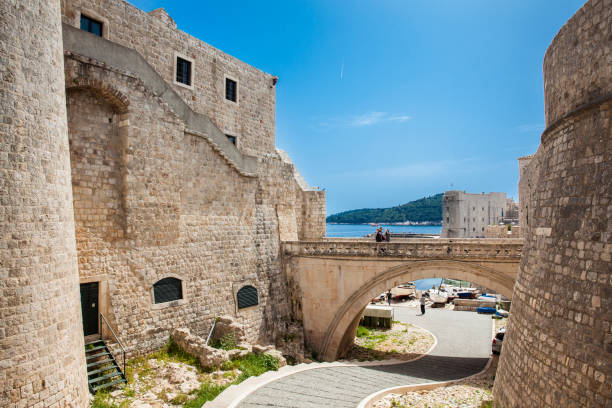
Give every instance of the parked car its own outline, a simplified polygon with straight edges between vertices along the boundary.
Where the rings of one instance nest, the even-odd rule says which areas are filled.
[[[495,335],[492,341],[492,353],[496,354],[500,354],[502,346],[505,333],[505,328],[501,328]]]

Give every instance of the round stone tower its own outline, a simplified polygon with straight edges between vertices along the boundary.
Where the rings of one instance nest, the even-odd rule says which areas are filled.
[[[40,406],[45,407],[87,407],[88,395],[78,279],[67,128],[60,4],[60,0],[2,0],[0,4],[0,317],[0,407]]]
[[[612,64],[611,29],[612,9],[610,0],[589,0],[561,29],[548,48],[544,61],[544,76],[546,128],[542,135],[540,147],[526,169],[529,180],[529,200],[526,217],[527,229],[524,249],[513,297],[512,312],[499,364],[494,390],[495,401],[502,407],[612,407],[612,261]]]

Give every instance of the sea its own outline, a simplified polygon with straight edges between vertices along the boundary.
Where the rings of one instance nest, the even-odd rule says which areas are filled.
[[[366,224],[327,224],[327,237],[362,237],[376,231],[376,227]],[[440,234],[441,226],[419,226],[397,225],[391,225],[379,224],[384,230],[388,229],[392,233],[407,233],[430,234]],[[430,278],[426,279],[418,280],[414,282],[417,289],[421,290],[430,289],[433,285],[437,286],[441,283],[441,278]]]
[[[368,234],[376,232],[376,227],[368,224],[327,224],[327,237],[362,237]],[[379,224],[384,230],[389,229],[390,233],[408,233],[431,234],[440,234],[442,226],[420,226],[398,225],[391,225]]]

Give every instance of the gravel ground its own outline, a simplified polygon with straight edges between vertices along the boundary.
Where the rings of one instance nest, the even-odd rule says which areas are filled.
[[[409,392],[404,394],[389,394],[373,405],[373,408],[444,408],[448,407],[459,408],[479,408],[492,407],[492,391],[498,359],[497,357],[493,357],[491,364],[486,372],[469,379],[459,381],[450,386],[444,387],[439,387],[433,390]]]

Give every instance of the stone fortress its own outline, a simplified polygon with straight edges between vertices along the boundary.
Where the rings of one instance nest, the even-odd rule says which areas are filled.
[[[507,199],[505,193],[493,192],[486,194],[472,194],[457,190],[445,191],[442,201],[442,209],[443,213],[442,226],[440,237],[445,238],[484,238],[486,235],[486,227],[492,225],[497,225],[504,217],[507,212]]]
[[[2,233],[0,249],[0,407],[87,407],[88,395],[83,336],[98,329],[88,316],[103,313],[133,356],[162,346],[173,326],[188,326],[195,334],[206,335],[215,316],[228,313],[244,323],[251,341],[270,341],[282,334],[295,316],[281,248],[283,241],[320,242],[325,235],[325,194],[308,188],[285,154],[274,149],[275,78],[256,69],[176,29],[173,20],[161,9],[146,13],[121,0],[8,0],[0,3],[0,150]],[[544,64],[546,125],[539,150],[533,157],[520,160],[520,210],[525,242],[513,295],[512,311],[494,390],[495,401],[502,407],[610,406],[612,374],[612,246],[610,150],[612,146],[611,0],[589,0],[560,31],[546,53]]]
[[[275,150],[275,78],[183,33],[163,9],[146,13],[121,0],[31,0],[1,2],[0,94],[2,98],[1,146],[2,193],[2,223],[0,307],[0,407],[42,406],[87,406],[88,395],[83,336],[99,334],[98,312],[103,314],[132,357],[163,346],[174,327],[189,327],[193,333],[206,337],[216,316],[233,314],[245,327],[250,342],[269,342],[281,334],[291,319],[279,248],[281,240],[319,239],[325,236],[325,193],[308,187],[285,153]]]

